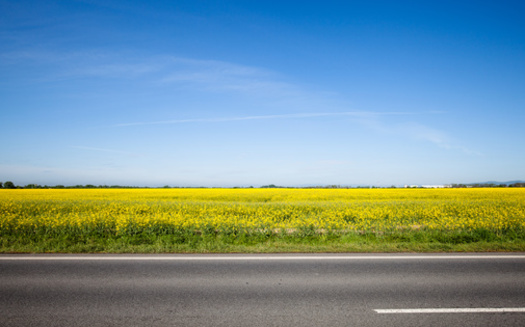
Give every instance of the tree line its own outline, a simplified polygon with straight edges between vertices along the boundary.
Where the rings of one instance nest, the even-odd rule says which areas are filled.
[[[132,186],[110,185],[112,186],[104,185],[95,185],[89,184],[85,185],[63,186],[65,185],[51,185],[53,186],[34,184],[28,184],[24,186],[19,185],[15,185],[12,181],[7,181],[5,182],[0,182],[0,189],[51,189],[74,189],[97,188],[140,188],[138,187]]]
[[[52,186],[35,184],[28,184],[24,186],[16,185],[10,181],[0,182],[0,189],[74,189],[113,188],[151,188],[149,187],[138,186],[106,185],[92,185],[92,184],[68,186],[60,185],[56,185]],[[500,187],[525,187],[525,182],[519,182],[507,184],[503,183],[502,184],[486,183],[464,184],[452,184],[445,186],[449,188],[477,188]],[[260,188],[300,188],[323,189],[339,189],[360,188],[398,188],[393,185],[389,187],[365,186],[358,186],[354,187],[335,185],[300,187],[295,187],[279,186],[273,184],[260,186]],[[166,185],[161,187],[153,187],[156,188],[210,188],[205,186],[197,187],[188,187],[170,186]],[[255,188],[252,186],[247,187],[233,187],[236,188]]]

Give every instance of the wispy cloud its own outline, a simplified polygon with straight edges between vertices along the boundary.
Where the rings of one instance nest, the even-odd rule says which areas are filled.
[[[196,123],[214,123],[244,121],[293,119],[308,119],[326,117],[352,117],[356,123],[375,131],[388,135],[403,135],[413,139],[425,141],[443,149],[456,149],[471,154],[477,153],[460,145],[444,131],[416,122],[414,117],[403,122],[384,121],[386,117],[443,114],[443,111],[397,112],[381,111],[345,111],[348,106],[345,100],[340,95],[313,91],[306,87],[290,81],[280,73],[258,67],[233,63],[217,60],[206,60],[173,56],[153,56],[133,54],[121,54],[93,51],[62,53],[31,51],[0,53],[1,65],[19,65],[34,64],[51,68],[43,71],[54,76],[28,76],[43,81],[47,79],[64,80],[82,78],[95,78],[120,80],[129,83],[137,83],[140,89],[159,86],[171,88],[178,91],[188,88],[200,92],[217,92],[246,95],[251,99],[264,97],[276,112],[288,109],[303,108],[304,112],[267,115],[252,115],[225,117],[213,117],[130,122],[124,122],[112,125],[112,127],[125,127],[151,125],[162,125]],[[75,147],[79,149],[127,155],[136,155],[117,150],[82,147]],[[321,108],[332,108],[331,112],[323,112]]]
[[[79,146],[70,146],[70,148],[74,148],[75,149],[91,151],[109,153],[122,155],[136,157],[140,157],[141,155],[139,154],[125,151],[110,149],[93,147]]]
[[[393,124],[386,123],[381,119],[391,116],[413,116],[443,114],[447,112],[443,111],[411,112],[385,112],[363,111],[347,111],[343,112],[327,112],[264,115],[233,117],[200,118],[190,119],[183,119],[156,121],[150,121],[123,123],[114,125],[114,127],[126,127],[150,125],[164,125],[194,123],[216,123],[242,121],[267,120],[296,119],[303,119],[327,117],[351,117],[356,118],[357,123],[377,132],[388,135],[395,135],[407,137],[414,140],[418,140],[430,143],[442,149],[458,150],[469,155],[481,155],[481,153],[470,149],[462,145],[456,140],[444,131],[419,123],[413,121]]]
[[[301,89],[292,83],[288,82],[278,73],[258,67],[236,64],[222,61],[212,60],[198,60],[185,58],[171,57],[164,58],[167,67],[170,67],[159,81],[164,84],[176,84],[208,91],[217,92],[235,92],[255,94],[274,95],[292,95],[302,93]]]
[[[209,118],[187,119],[170,120],[147,122],[141,122],[123,123],[115,125],[117,127],[147,125],[183,124],[184,123],[213,123],[237,121],[260,120],[283,119],[317,118],[320,117],[330,117],[347,116],[365,118],[376,118],[382,116],[416,115],[420,113],[402,112],[382,112],[360,111],[352,111],[350,112],[337,112],[303,113],[286,114],[266,115],[235,117]]]
[[[459,144],[461,143],[444,131],[416,122],[405,122],[393,126],[383,127],[389,133],[405,136],[415,140],[418,140],[430,143],[438,147],[443,149],[458,150],[469,155],[482,155],[478,152]]]
[[[57,52],[24,50],[20,51],[0,53],[0,66],[28,66],[32,65],[51,68],[43,73],[36,70],[28,77],[32,82],[36,80],[41,82],[84,78],[126,79],[127,83],[134,80],[138,83],[151,83],[164,86],[169,85],[193,88],[206,91],[221,92],[232,92],[270,94],[284,94],[289,95],[302,91],[292,83],[286,82],[280,74],[263,68],[238,64],[217,60],[205,60],[163,55],[142,55],[134,53],[115,54],[110,52],[90,51],[58,53]]]
[[[460,145],[458,141],[446,133],[440,130],[418,123],[411,122],[399,125],[398,130],[403,134],[407,135],[412,138],[429,142],[441,148],[445,149],[460,150],[466,154],[473,155],[482,155],[479,152],[471,150],[464,146]]]

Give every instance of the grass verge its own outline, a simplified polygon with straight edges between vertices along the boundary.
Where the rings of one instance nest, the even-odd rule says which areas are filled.
[[[421,231],[378,233],[371,232],[361,233],[314,233],[310,231],[299,231],[292,233],[198,233],[187,231],[165,234],[159,234],[143,232],[130,235],[69,234],[16,234],[0,235],[0,253],[270,253],[301,252],[305,253],[324,252],[436,252],[466,252],[525,251],[525,234],[514,230],[505,231],[476,230],[472,231]]]

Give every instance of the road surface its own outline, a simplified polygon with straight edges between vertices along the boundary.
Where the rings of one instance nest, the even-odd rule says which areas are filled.
[[[417,254],[371,255],[328,254],[304,255],[115,255],[0,255],[0,326],[231,326],[504,326],[525,326],[525,253],[512,254],[453,254],[421,255]]]

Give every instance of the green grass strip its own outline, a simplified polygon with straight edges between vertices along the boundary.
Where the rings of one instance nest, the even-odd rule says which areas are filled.
[[[525,233],[513,230],[505,231],[475,230],[473,231],[420,231],[381,233],[313,233],[309,231],[299,231],[292,233],[241,233],[228,233],[180,231],[166,234],[149,233],[143,232],[130,235],[103,235],[94,233],[32,234],[23,233],[19,234],[13,233],[0,235],[0,253],[281,253],[298,252],[309,253],[344,252],[361,253],[384,252],[464,252],[525,251]]]

